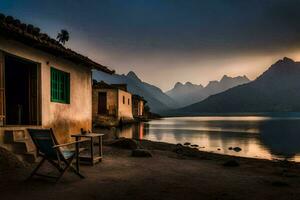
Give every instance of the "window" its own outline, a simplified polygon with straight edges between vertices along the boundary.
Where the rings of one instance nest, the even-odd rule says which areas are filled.
[[[70,103],[70,74],[54,68],[52,66],[51,69],[51,100],[52,102],[56,102],[68,104]]]
[[[130,105],[130,99],[128,99],[128,105]]]
[[[123,104],[125,104],[125,96],[123,96]]]

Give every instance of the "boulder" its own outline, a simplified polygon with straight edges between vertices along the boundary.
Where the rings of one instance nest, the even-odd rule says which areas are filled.
[[[185,142],[184,145],[187,146],[191,145],[191,143],[189,142]]]
[[[152,153],[151,155],[150,151],[143,149],[135,149],[133,150],[132,151],[132,156],[135,157],[152,157]]]
[[[223,166],[228,167],[238,167],[240,165],[238,161],[234,160],[230,160],[226,161],[224,164],[223,162]]]
[[[232,150],[233,150],[233,147],[230,147],[227,149]]]
[[[126,138],[121,138],[117,139],[111,142],[109,145],[125,149],[128,149],[133,150],[138,148],[138,145],[136,141],[132,139]]]
[[[236,147],[232,149],[236,152],[240,152],[242,149],[240,147]]]
[[[175,146],[177,147],[173,150],[174,152],[183,156],[193,157],[197,157],[198,156],[199,150],[196,148],[192,148],[184,146]]]

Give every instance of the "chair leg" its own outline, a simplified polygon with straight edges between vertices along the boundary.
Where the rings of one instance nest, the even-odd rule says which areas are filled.
[[[43,158],[37,166],[32,172],[28,178],[26,179],[28,180],[32,178],[37,172],[44,162],[45,162],[46,158],[44,156]]]
[[[81,178],[84,179],[82,178],[86,178],[77,170],[77,166],[75,169],[72,165],[72,163],[74,159],[76,156],[75,154],[74,156],[69,159],[69,161],[65,160],[62,161],[66,164],[66,168],[65,168],[66,170],[69,169],[71,170],[77,175]]]
[[[79,172],[71,165],[70,168],[73,172],[81,178],[83,179],[86,177],[84,176]]]
[[[72,163],[74,157],[72,157],[69,162],[67,160],[63,160],[63,161],[66,165],[66,166],[61,172],[59,176],[56,181],[57,182],[61,179],[64,174],[70,167]]]
[[[64,171],[62,170],[64,169],[60,166],[62,165],[60,165],[49,159],[50,160],[46,160],[51,164],[60,172]]]

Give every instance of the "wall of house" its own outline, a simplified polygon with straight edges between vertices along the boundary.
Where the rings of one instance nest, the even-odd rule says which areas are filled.
[[[133,107],[132,105],[133,116],[136,117],[143,116],[144,112],[144,101],[140,100],[136,98],[133,98]]]
[[[133,119],[132,110],[132,97],[131,93],[122,90],[118,90],[118,114],[119,118],[128,119]],[[123,103],[123,97],[125,97],[125,103]],[[129,103],[128,105],[128,101],[129,99]]]
[[[144,110],[144,101],[139,101],[138,108],[138,114],[139,116],[143,116]]]
[[[98,113],[98,93],[101,92],[106,92],[107,94],[107,110],[116,110],[114,111],[117,112],[118,100],[118,91],[115,89],[93,89],[92,96],[92,110],[93,120],[96,120],[96,118],[99,114]]]
[[[92,97],[91,70],[87,67],[80,66],[76,64],[49,54],[24,45],[18,42],[10,40],[0,37],[0,50],[35,62],[39,63],[40,67],[41,85],[41,121],[43,127],[52,127],[61,143],[70,139],[69,134],[74,133],[78,133],[82,127],[83,128],[90,131],[92,127],[91,123],[92,121]],[[52,66],[66,72],[70,73],[70,104],[66,104],[51,102],[50,98],[50,67]],[[0,129],[2,130],[6,128],[5,127]]]

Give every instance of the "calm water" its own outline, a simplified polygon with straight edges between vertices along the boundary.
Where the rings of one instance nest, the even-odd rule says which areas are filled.
[[[123,128],[116,133],[122,137],[136,138],[173,143],[182,143],[189,142],[193,144],[197,144],[201,150],[225,154],[272,159],[286,159],[300,161],[300,115],[287,116],[230,116],[220,117],[216,116],[210,117],[186,117],[166,118]],[[238,147],[242,148],[241,152],[235,152],[227,148],[231,147]]]

